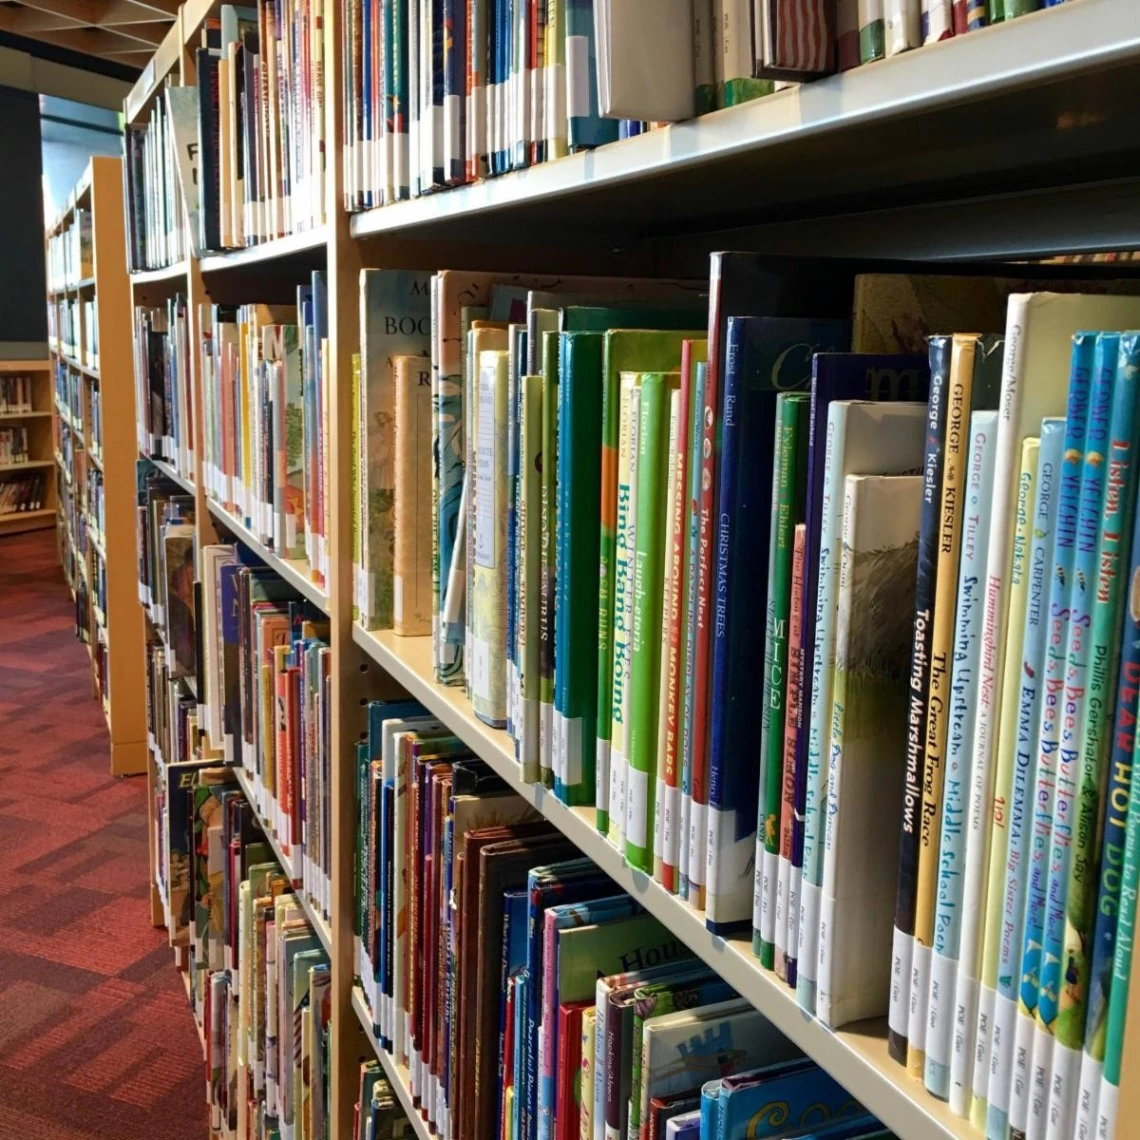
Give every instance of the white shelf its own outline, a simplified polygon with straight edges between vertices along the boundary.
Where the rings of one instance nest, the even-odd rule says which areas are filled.
[[[373,1034],[371,1017],[364,994],[359,986],[353,986],[351,1001],[364,1033],[371,1045],[373,1052],[380,1064],[419,1140],[439,1140],[420,1114],[411,1092],[408,1071],[396,1063],[393,1057],[380,1047]]]
[[[145,457],[168,478],[175,483],[191,496],[195,495],[195,487],[192,481],[182,476],[172,464],[167,461],[161,459]]]
[[[294,886],[294,893],[310,925],[314,930],[331,962],[332,952],[331,932],[328,923],[306,894],[304,888],[294,870],[291,858],[285,854],[269,823],[260,814],[252,785],[244,769],[234,766],[232,770],[240,787],[271,847],[278,862]]]
[[[1140,58],[1140,6],[1133,0],[1080,0],[927,46],[741,105],[512,173],[367,211],[352,218],[352,235],[448,236],[463,240],[556,241],[576,230],[602,241],[634,239],[655,226],[673,234],[734,227],[736,217],[749,214],[754,223],[775,202],[802,210],[804,203],[857,198],[872,190],[888,196],[895,205],[918,184],[972,186],[975,194],[996,192],[1002,175],[1076,157],[1076,135],[1096,136],[1083,168],[1091,175],[1094,156],[1121,155],[1123,139],[1107,132],[1108,121],[1128,131],[1130,95],[1109,90],[1117,76],[1134,85],[1136,68],[1124,66]],[[914,150],[916,131],[924,141],[921,155]]]
[[[444,723],[623,889],[633,896],[784,1033],[863,1102],[890,1129],[911,1140],[980,1140],[968,1121],[956,1117],[945,1104],[928,1095],[887,1052],[885,1018],[857,1024],[834,1033],[799,1008],[794,994],[775,974],[762,969],[752,950],[750,934],[727,938],[710,933],[703,915],[648,876],[627,866],[621,853],[595,829],[594,808],[569,808],[544,786],[523,782],[509,735],[483,724],[474,715],[461,687],[439,686],[432,681],[432,641],[430,637],[403,638],[389,631],[369,632],[355,622],[352,640],[413,696]]]
[[[250,266],[320,250],[323,254],[328,238],[327,228],[323,225],[249,247],[220,254],[207,255],[200,260],[199,267],[203,274]]]
[[[247,528],[213,500],[207,500],[209,511],[232,535],[256,553],[266,564],[324,612],[328,613],[328,600],[325,591],[311,579],[308,562],[283,559],[259,541]]]

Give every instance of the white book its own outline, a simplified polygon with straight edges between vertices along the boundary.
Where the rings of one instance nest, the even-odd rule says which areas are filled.
[[[920,0],[886,0],[885,9],[885,38],[886,56],[892,56],[922,45]]]
[[[922,466],[926,409],[922,403],[891,403],[872,401],[835,401],[829,407],[825,448],[825,470],[820,527],[821,537],[815,620],[815,646],[810,678],[804,677],[811,690],[803,867],[799,901],[797,998],[802,1008],[815,1012],[820,896],[827,787],[827,754],[830,738],[832,683],[835,659],[837,603],[842,544],[843,488],[847,474],[900,474],[919,470]]]
[[[843,552],[840,575],[818,962],[817,1017],[831,1028],[887,1012],[894,899],[897,889],[897,822],[901,817],[906,734],[906,678],[908,673],[923,479],[920,475],[868,476],[848,475],[844,483]]]
[[[595,33],[598,74],[599,111],[602,117],[671,122],[690,118],[695,114],[693,49],[694,31],[691,0],[595,0]],[[748,14],[745,10],[745,30],[748,26]]]
[[[1012,295],[1009,299],[990,520],[977,718],[975,724],[967,832],[967,854],[962,896],[962,915],[954,1023],[972,1028],[955,1035],[951,1071],[950,1106],[959,1116],[967,1113],[973,1078],[973,1034],[977,1013],[977,982],[989,853],[989,826],[993,801],[993,760],[1001,710],[1001,681],[1004,671],[1016,488],[1022,441],[1038,431],[1043,417],[1063,415],[1068,384],[1071,336],[1084,328],[1125,328],[1140,321],[1140,300],[1135,297],[1037,293]]]

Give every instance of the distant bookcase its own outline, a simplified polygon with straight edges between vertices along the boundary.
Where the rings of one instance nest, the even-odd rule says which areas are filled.
[[[49,222],[45,234],[48,284],[49,361],[41,363],[43,392],[36,397],[37,414],[46,415],[42,447],[48,485],[44,501],[47,524],[56,523],[61,562],[76,605],[76,635],[87,644],[92,666],[92,689],[108,722],[112,774],[123,775],[144,772],[146,751],[144,679],[138,652],[142,621],[134,585],[134,463],[130,444],[134,413],[129,290],[125,257],[121,159],[93,156],[57,218]]]
[[[51,365],[48,359],[0,360],[0,536],[53,527],[56,521],[56,501],[53,453],[53,430]]]

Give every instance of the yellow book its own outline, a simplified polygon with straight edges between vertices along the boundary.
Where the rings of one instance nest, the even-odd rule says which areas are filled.
[[[930,948],[933,944],[938,872],[944,774],[943,761],[946,746],[962,517],[962,499],[968,453],[976,337],[971,334],[953,336],[946,402],[946,418],[933,619],[930,648],[930,676],[928,689],[922,800],[918,842],[919,846],[911,992],[911,1031],[908,1035],[907,1070],[914,1079],[923,1081],[925,1063],[924,1034],[914,1034],[915,1022],[925,1026],[928,1005]]]
[[[1029,556],[1032,532],[1040,439],[1031,436],[1023,441],[1016,493],[1015,529],[1010,577],[1009,605],[1006,644],[1015,648],[1005,656],[992,808],[992,825],[983,936],[970,1120],[976,1128],[985,1131],[989,1072],[989,1048],[1000,947],[1009,821],[1008,807],[1013,781],[1014,756],[1017,750],[1019,699],[1022,658],[1019,650],[1023,640],[1030,574]]]
[[[394,630],[398,635],[419,636],[430,634],[432,627],[432,583],[431,444],[432,422],[431,387],[431,359],[425,356],[397,356],[394,361],[395,376],[394,589]]]

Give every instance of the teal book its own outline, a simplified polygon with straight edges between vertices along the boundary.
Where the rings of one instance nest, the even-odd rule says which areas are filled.
[[[545,331],[542,335],[543,370],[542,429],[542,460],[540,476],[540,592],[539,596],[540,662],[539,686],[540,708],[539,727],[541,776],[544,786],[553,787],[554,779],[556,740],[554,732],[554,691],[556,671],[557,622],[556,536],[557,526],[558,398],[559,375],[558,333]]]
[[[599,333],[582,332],[561,334],[561,348],[558,420],[558,532],[557,554],[558,608],[556,614],[556,684],[553,731],[558,741],[559,769],[554,772],[554,789],[558,798],[571,805],[593,804],[595,795],[595,760],[597,704],[597,627],[596,618],[599,546],[597,513],[601,490],[603,336]]]
[[[361,564],[354,577],[354,592],[366,629],[391,629],[394,623],[395,461],[395,371],[392,360],[398,355],[431,356],[430,274],[418,272],[390,270],[362,270],[360,280],[361,373],[358,416],[361,459],[359,464],[360,486],[355,492],[361,507]]]
[[[763,1140],[768,1137],[793,1135],[840,1118],[864,1115],[863,1107],[828,1073],[810,1060],[804,1059],[774,1065],[761,1070],[723,1077],[720,1087],[717,1140]]]
[[[626,861],[631,867],[651,873],[653,869],[652,834],[656,781],[661,624],[663,619],[664,545],[668,456],[667,450],[670,393],[680,388],[679,372],[642,374],[638,433],[636,547],[634,554],[633,624],[626,793],[625,844]]]
[[[1087,710],[1080,740],[1079,774],[1068,887],[1066,892],[1063,952],[1063,979],[1058,1004],[1049,1115],[1070,1135],[1075,1120],[1081,1056],[1084,1044],[1090,973],[1090,948],[1095,931],[1099,844],[1103,824],[1105,787],[1112,741],[1112,705],[1117,683],[1124,580],[1129,553],[1125,537],[1131,534],[1136,499],[1138,430],[1140,359],[1140,334],[1128,333],[1117,336],[1101,334],[1100,340],[1107,341],[1105,366],[1116,369],[1106,454],[1104,503],[1100,518],[1086,698]]]
[[[1062,991],[1070,969],[1065,957],[1066,910],[1076,838],[1076,828],[1081,778],[1081,749],[1088,713],[1093,623],[1098,583],[1098,565],[1107,479],[1106,458],[1109,453],[1119,334],[1099,334],[1096,339],[1075,543],[1074,569],[1066,642],[1063,715],[1061,719],[1047,892],[1044,916],[1032,1089],[1050,1090]],[[1045,1092],[1035,1093],[1031,1116],[1052,1111],[1052,1097]]]

